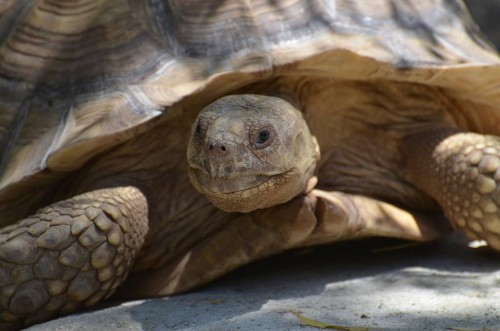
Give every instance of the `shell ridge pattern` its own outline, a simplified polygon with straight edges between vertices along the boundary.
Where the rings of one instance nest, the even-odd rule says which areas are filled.
[[[26,15],[35,4],[35,1],[25,0],[16,0],[16,4],[19,6],[13,6],[9,13],[0,13],[0,48],[2,48],[9,38],[11,33],[18,25],[18,24]]]
[[[29,107],[25,101],[20,106],[16,118],[13,122],[8,128],[8,132],[2,138],[0,135],[0,150],[2,151],[0,161],[0,180],[2,174],[6,167],[13,150],[15,142],[19,136],[21,130],[27,115],[28,109]]]
[[[462,5],[455,1],[419,2],[414,3],[389,0],[373,0],[368,7],[357,1],[335,0],[233,1],[229,2],[162,0],[150,0],[146,2],[97,0],[64,2],[24,1],[11,1],[0,20],[1,39],[0,93],[7,95],[0,105],[0,187],[45,169],[54,154],[85,144],[91,154],[96,141],[124,132],[161,115],[173,104],[215,82],[215,77],[225,73],[250,72],[255,76],[240,76],[239,87],[249,80],[288,72],[287,64],[328,51],[341,50],[353,55],[372,57],[375,61],[374,70],[382,68],[381,63],[412,68],[428,64],[460,64],[472,59],[476,62],[491,62],[491,54],[477,33],[477,29]],[[466,37],[473,37],[470,51],[456,45]],[[78,153],[65,153],[78,159]],[[457,30],[457,38],[448,33]],[[69,24],[68,16],[77,21]],[[291,65],[290,76],[296,73]]]

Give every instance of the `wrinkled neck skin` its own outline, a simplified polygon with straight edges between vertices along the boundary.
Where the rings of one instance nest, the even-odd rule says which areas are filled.
[[[268,207],[286,202],[298,195],[312,189],[315,183],[314,171],[319,157],[319,148],[300,112],[287,102],[280,98],[258,95],[234,95],[224,97],[205,107],[200,113],[193,124],[187,152],[189,178],[194,187],[220,209],[230,212],[245,212]]]

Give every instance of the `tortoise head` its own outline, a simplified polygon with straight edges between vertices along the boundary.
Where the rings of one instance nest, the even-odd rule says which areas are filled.
[[[286,202],[301,193],[311,189],[315,182],[314,172],[319,156],[319,148],[300,112],[289,103],[279,98],[259,95],[230,95],[217,100],[203,109],[199,114],[192,127],[187,153],[189,168],[189,177],[194,187],[220,209],[232,212],[246,212]]]

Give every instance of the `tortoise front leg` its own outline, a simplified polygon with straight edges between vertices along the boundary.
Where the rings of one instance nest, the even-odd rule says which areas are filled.
[[[177,259],[157,269],[131,274],[119,294],[130,297],[159,296],[183,292],[204,284],[217,278],[240,266],[247,264],[253,261],[277,254],[289,249],[336,242],[356,238],[382,236],[422,241],[435,239],[443,233],[432,219],[426,219],[425,215],[414,214],[387,203],[366,197],[334,192],[314,190],[305,196],[298,197],[284,204],[265,209],[257,210],[247,214],[233,214],[233,218],[213,234],[199,242],[188,250],[179,255]],[[146,276],[148,281],[144,282]]]
[[[48,319],[58,314],[71,312],[80,307],[87,307],[112,294],[125,278],[143,242],[148,227],[146,199],[139,190],[131,187],[122,187],[94,191],[45,207],[32,216],[0,230],[0,329],[19,327]]]
[[[411,135],[407,137],[402,145],[405,165],[409,180],[422,190],[434,198],[440,205],[448,218],[456,228],[464,231],[470,237],[474,239],[484,239],[494,250],[500,250],[500,137],[483,135],[474,133],[463,133],[447,130],[436,130]]]

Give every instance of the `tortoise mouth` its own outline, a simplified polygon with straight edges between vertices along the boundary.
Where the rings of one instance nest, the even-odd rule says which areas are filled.
[[[278,173],[264,174],[242,173],[233,173],[227,176],[217,177],[211,177],[204,171],[196,168],[190,167],[190,177],[197,183],[192,183],[196,186],[200,186],[204,192],[201,193],[220,194],[242,194],[246,191],[257,189],[264,189],[269,190],[281,181],[280,178],[284,178],[289,171]]]
[[[197,191],[203,194],[218,208],[227,212],[241,212],[246,213],[258,209],[267,208],[279,204],[287,202],[304,190],[305,185],[297,173],[298,169],[294,168],[279,174],[269,175],[262,175],[256,180],[254,176],[253,186],[240,187],[236,190],[226,190],[222,192],[215,186],[211,185],[205,186],[200,180],[200,176],[203,172],[196,169],[190,168],[188,173],[190,180]]]

